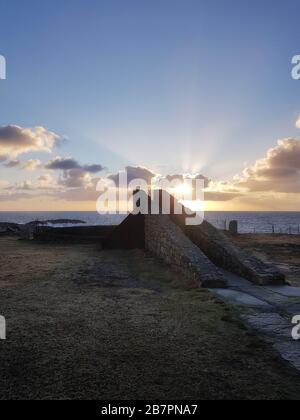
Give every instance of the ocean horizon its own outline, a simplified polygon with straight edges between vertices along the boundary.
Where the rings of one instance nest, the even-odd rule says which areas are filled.
[[[239,225],[239,233],[272,233],[273,229],[277,233],[283,233],[300,234],[300,212],[258,211],[207,211],[204,218],[218,228],[222,229],[226,228],[231,220],[237,220]],[[92,211],[22,211],[16,211],[10,212],[0,211],[0,223],[12,223],[25,224],[34,221],[45,221],[61,219],[82,221],[84,225],[92,226],[103,225],[119,225],[125,218],[127,214],[102,215]],[[56,227],[67,226],[64,223],[55,225]],[[80,223],[75,225],[80,227]],[[73,225],[70,222],[69,226]]]

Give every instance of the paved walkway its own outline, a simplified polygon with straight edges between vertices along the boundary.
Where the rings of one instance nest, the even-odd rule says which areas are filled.
[[[286,360],[300,372],[300,341],[293,340],[292,335],[292,327],[293,329],[292,318],[296,315],[300,315],[300,288],[286,286],[257,286],[246,280],[230,273],[224,271],[224,275],[228,282],[229,289],[215,289],[211,291],[223,299],[238,307],[241,312],[241,318],[267,342],[269,343],[278,351],[282,358]]]

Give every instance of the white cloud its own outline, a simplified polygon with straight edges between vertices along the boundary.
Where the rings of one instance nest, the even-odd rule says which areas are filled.
[[[55,189],[59,188],[59,186],[56,179],[52,175],[48,173],[45,173],[39,177],[36,184],[36,188],[43,189]]]
[[[50,153],[59,141],[59,136],[53,132],[49,131],[43,127],[28,128],[24,128],[14,125],[8,125],[6,126],[0,126],[0,155],[3,159],[4,157],[12,159],[16,159],[19,155],[30,152],[45,152]]]
[[[33,171],[41,167],[41,161],[37,159],[29,159],[28,161],[24,162],[21,163],[21,168],[28,171]]]
[[[264,191],[286,193],[300,193],[300,140],[291,138],[286,138],[288,139],[279,140],[277,146],[268,150],[266,156],[266,157],[257,160],[254,165],[245,169],[242,176],[235,177],[235,187],[240,188],[244,188],[249,191],[256,192]]]
[[[9,184],[7,181],[3,180],[0,179],[0,189],[2,189],[6,188]]]

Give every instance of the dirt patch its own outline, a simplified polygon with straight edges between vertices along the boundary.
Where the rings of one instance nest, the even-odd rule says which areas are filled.
[[[218,399],[300,399],[299,376],[270,350],[247,331],[227,306],[204,289],[196,289],[179,274],[142,251],[101,251],[97,245],[40,245],[1,238],[0,312],[7,319],[7,341],[0,341],[0,398],[5,399]]]

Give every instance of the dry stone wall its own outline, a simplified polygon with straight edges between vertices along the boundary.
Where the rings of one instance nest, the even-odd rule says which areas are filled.
[[[192,279],[198,286],[213,288],[221,288],[226,287],[226,281],[221,273],[218,269],[204,254],[197,246],[190,241],[179,227],[171,221],[170,217],[166,215],[150,215],[145,217],[145,247],[147,249],[167,263],[178,269],[185,276]]]

